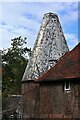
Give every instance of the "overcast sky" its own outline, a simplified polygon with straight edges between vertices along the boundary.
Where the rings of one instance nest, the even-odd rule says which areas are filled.
[[[52,12],[57,14],[59,18],[61,25],[67,41],[69,48],[72,49],[78,42],[78,3],[76,2],[10,2],[5,2],[1,3],[0,1],[0,49],[5,48],[11,47],[10,46],[10,39],[14,38],[15,37],[21,36],[23,37],[27,37],[27,42],[28,42],[27,46],[32,48],[37,37],[38,31],[39,33],[40,26],[42,22],[43,15],[48,12]]]

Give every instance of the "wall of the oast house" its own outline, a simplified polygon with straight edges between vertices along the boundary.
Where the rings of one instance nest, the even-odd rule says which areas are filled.
[[[77,80],[79,81],[78,86],[78,102],[79,100],[78,105],[78,109],[79,119],[80,117],[80,78]]]
[[[40,117],[43,118],[64,118],[62,117],[66,118],[71,117],[75,118],[80,117],[79,115],[80,113],[80,100],[79,102],[78,104],[78,100],[80,93],[80,83],[75,82],[71,82],[70,84],[71,88],[70,86],[70,91],[68,94],[65,90],[64,92],[64,82],[62,81],[63,82],[59,81],[61,82],[56,81],[58,82],[47,82],[47,83],[45,82],[40,84]],[[79,93],[78,91],[79,89]]]
[[[34,83],[34,81],[28,81],[24,83],[22,83],[22,95],[23,109],[23,118],[39,118],[39,112],[40,114],[39,109],[39,99],[40,101],[39,94],[40,96],[39,91],[39,84],[38,83]]]

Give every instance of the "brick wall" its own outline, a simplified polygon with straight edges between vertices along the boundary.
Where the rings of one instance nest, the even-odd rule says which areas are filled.
[[[36,83],[36,84],[33,82],[29,82],[31,81],[27,82],[24,84],[22,84],[22,90],[23,98],[22,96],[23,101],[22,99],[23,103],[23,118],[39,118],[39,112],[40,114],[39,109],[39,99],[40,101],[39,94],[39,84]]]
[[[71,82],[70,84],[71,88],[70,86],[70,92],[68,92],[64,91],[64,83],[63,81],[61,82],[44,82],[43,84],[43,82],[39,84],[40,83],[31,82],[27,82],[24,84],[22,84],[22,88],[23,92],[22,90],[23,98],[23,118],[76,118],[80,117],[80,98],[79,100],[80,94],[80,87],[79,89],[80,83]]]
[[[78,97],[77,99],[78,93],[78,84],[74,83],[69,84],[71,85],[71,87],[70,91],[68,94],[65,90],[64,92],[64,83],[62,83],[64,82],[60,83],[56,82],[58,83],[52,82],[54,83],[42,83],[40,86],[40,114],[41,118],[56,118],[56,117],[60,118],[64,117],[65,118],[71,117],[76,118],[78,117]]]

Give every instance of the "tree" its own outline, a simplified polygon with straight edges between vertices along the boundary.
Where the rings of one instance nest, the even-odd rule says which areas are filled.
[[[2,51],[2,65],[3,69],[2,73],[3,77],[2,82],[3,86],[2,88],[3,98],[4,98],[11,94],[21,94],[21,80],[24,73],[24,71],[28,61],[28,59],[26,55],[28,52],[29,56],[31,53],[31,49],[30,49],[24,46],[27,44],[26,39],[28,38],[24,37],[26,38],[22,38],[20,35],[19,37],[12,39],[11,40],[11,47],[7,49]]]

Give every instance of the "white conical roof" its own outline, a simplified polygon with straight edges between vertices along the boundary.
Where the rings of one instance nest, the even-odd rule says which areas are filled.
[[[24,74],[22,81],[33,80],[34,80],[40,76],[45,72],[51,67],[54,66],[61,56],[65,54],[65,53],[69,51],[64,35],[62,29],[57,15],[53,13],[46,13],[43,18],[42,24],[40,28],[39,34],[38,35],[33,49],[32,54],[30,58]]]

